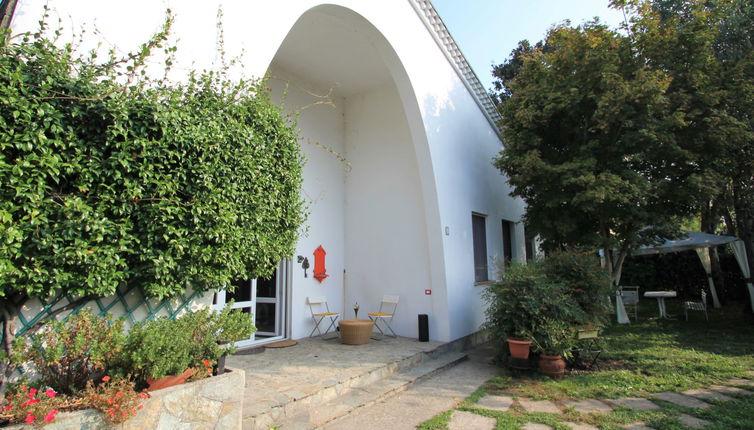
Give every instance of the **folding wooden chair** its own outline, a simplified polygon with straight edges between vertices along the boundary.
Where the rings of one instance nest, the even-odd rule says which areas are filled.
[[[375,326],[380,332],[382,336],[385,336],[387,331],[391,332],[393,337],[397,337],[390,324],[395,313],[399,299],[399,296],[395,295],[384,295],[381,302],[378,312],[368,313],[368,317],[373,321]],[[385,329],[380,327],[380,322],[384,325]]]
[[[339,317],[339,312],[330,312],[327,300],[325,296],[317,296],[315,297],[308,297],[308,302],[315,325],[309,337],[314,337],[315,330],[319,335],[324,337],[331,329],[335,332],[335,324]],[[325,318],[329,318],[330,323],[324,333],[320,330],[320,325]]]
[[[706,291],[702,288],[701,295],[701,302],[691,301],[685,301],[683,304],[684,312],[686,321],[688,321],[688,310],[695,311],[703,311],[705,315],[705,318],[708,322]]]

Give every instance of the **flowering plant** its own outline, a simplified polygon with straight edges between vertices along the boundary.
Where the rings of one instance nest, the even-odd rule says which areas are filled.
[[[7,393],[3,400],[3,405],[0,409],[0,417],[15,423],[26,422],[24,423],[43,425],[53,421],[60,408],[65,405],[65,401],[59,397],[55,391],[51,389],[41,390],[21,385],[15,393]]]
[[[105,420],[115,423],[122,423],[132,416],[136,414],[138,410],[143,408],[141,401],[150,396],[145,392],[137,393],[134,389],[133,382],[127,379],[119,377],[112,378],[106,375],[101,379],[101,383],[96,386],[90,381],[87,386],[82,395],[83,403],[102,411]]]
[[[207,378],[207,377],[212,376],[213,372],[213,364],[210,360],[204,359],[202,362],[202,366],[195,367],[195,373],[191,376],[190,380],[195,381]]]

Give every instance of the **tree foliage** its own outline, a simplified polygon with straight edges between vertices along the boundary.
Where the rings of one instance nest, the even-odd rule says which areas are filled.
[[[304,215],[299,194],[302,166],[297,133],[291,120],[271,102],[263,81],[230,81],[223,71],[192,72],[182,84],[152,77],[143,66],[155,50],[165,50],[168,69],[173,48],[166,41],[172,17],[168,16],[164,28],[132,55],[99,59],[96,52],[78,56],[75,46],[48,38],[45,24],[37,34],[0,37],[0,283],[0,302],[7,341],[13,334],[11,321],[28,297],[53,298],[63,296],[91,297],[113,294],[120,285],[140,285],[149,296],[165,298],[190,288],[201,291],[228,287],[234,279],[267,276],[281,259],[291,256]]]
[[[668,96],[671,79],[664,71],[652,69],[636,52],[633,40],[596,22],[591,22],[577,28],[561,25],[551,29],[544,42],[518,52],[513,61],[518,62],[514,76],[500,74],[505,67],[496,68],[499,85],[510,94],[499,107],[502,117],[505,148],[495,162],[515,188],[513,194],[522,197],[527,204],[526,221],[531,228],[542,236],[547,247],[556,248],[564,245],[621,250],[620,255],[609,265],[616,268],[615,278],[619,278],[620,266],[630,248],[653,240],[678,217],[691,211],[704,174],[696,162],[693,144],[681,139],[671,131],[681,126],[682,121]]]
[[[642,55],[653,68],[664,70],[672,79],[669,94],[678,111],[682,113],[683,122],[673,132],[683,139],[698,144],[697,162],[707,168],[709,173],[705,191],[698,200],[703,230],[713,233],[722,217],[727,227],[727,234],[739,236],[744,241],[750,265],[754,262],[754,162],[754,28],[754,3],[750,0],[720,0],[714,1],[692,0],[614,1],[616,6],[624,7],[632,18],[630,28]]]

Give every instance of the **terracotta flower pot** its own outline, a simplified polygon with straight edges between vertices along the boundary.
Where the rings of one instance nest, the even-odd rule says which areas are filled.
[[[530,348],[532,341],[509,338],[508,337],[507,341],[509,349],[510,355],[515,358],[520,359],[528,359]]]
[[[560,355],[554,356],[541,355],[539,358],[539,369],[540,373],[553,377],[562,377],[565,372],[566,363]]]
[[[196,371],[194,368],[187,368],[182,374],[178,375],[171,375],[160,378],[155,380],[150,377],[146,377],[146,381],[149,385],[146,391],[153,391],[185,383],[187,379],[194,375]]]

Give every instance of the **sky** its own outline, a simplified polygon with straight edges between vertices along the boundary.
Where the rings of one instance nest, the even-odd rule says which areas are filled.
[[[550,27],[567,19],[575,26],[598,16],[602,22],[616,28],[623,19],[621,12],[608,8],[609,0],[431,0],[453,37],[485,88],[491,88],[493,79],[491,74],[492,64],[503,63],[520,40],[527,39],[533,43],[542,40]]]

